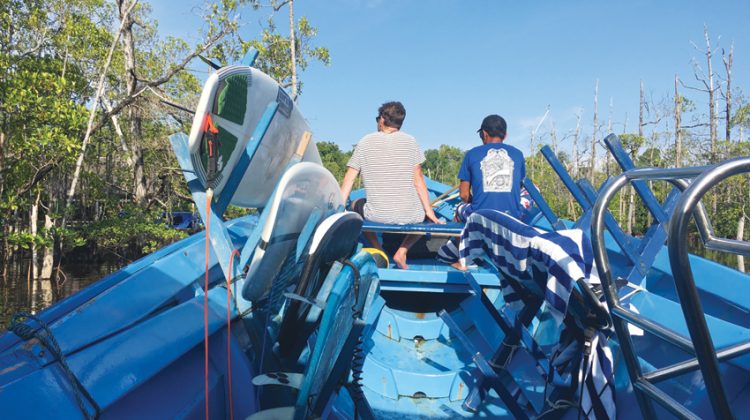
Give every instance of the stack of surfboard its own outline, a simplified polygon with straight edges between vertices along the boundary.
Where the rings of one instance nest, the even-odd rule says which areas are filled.
[[[211,75],[205,84],[194,118],[189,138],[189,151],[196,175],[206,189],[212,188],[216,197],[221,194],[236,167],[240,164],[247,148],[254,153],[231,199],[231,203],[243,207],[259,208],[265,205],[295,152],[301,138],[310,128],[297,107],[281,86],[267,75],[254,68],[241,65],[232,65],[220,69]],[[310,144],[304,152],[301,160],[320,164],[321,160],[314,144]]]

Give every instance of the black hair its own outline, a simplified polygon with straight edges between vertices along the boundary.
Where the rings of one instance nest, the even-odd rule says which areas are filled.
[[[406,116],[406,112],[404,107],[399,101],[393,101],[382,104],[378,110],[379,116],[383,118],[385,126],[400,129]]]

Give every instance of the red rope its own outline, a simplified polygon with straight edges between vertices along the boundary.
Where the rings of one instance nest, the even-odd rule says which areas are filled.
[[[204,393],[205,403],[205,416],[206,420],[209,420],[209,385],[208,381],[209,377],[209,354],[208,331],[208,297],[209,275],[209,243],[211,200],[212,193],[206,193],[206,219],[205,260],[205,270],[204,293],[204,366],[205,368],[204,375],[205,395]]]
[[[227,365],[228,381],[229,399],[230,419],[233,420],[233,403],[232,380],[231,357],[231,298],[232,294],[231,289],[231,279],[233,259],[234,255],[240,256],[239,251],[235,249],[231,252],[229,262],[228,272],[226,278],[227,300]]]

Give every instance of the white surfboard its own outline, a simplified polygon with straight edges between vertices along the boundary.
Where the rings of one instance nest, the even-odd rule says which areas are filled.
[[[246,66],[234,65],[221,68],[210,76],[206,82],[193,121],[188,146],[196,175],[206,189],[213,188],[215,196],[219,196],[249,142],[260,141],[253,158],[230,202],[241,207],[261,207],[265,205],[294,152],[300,139],[305,131],[309,131],[309,127],[295,104],[278,83],[259,70]],[[262,139],[251,138],[268,107],[273,102],[278,102],[278,108]],[[317,163],[321,162],[316,146],[310,144],[301,160]]]
[[[342,203],[338,182],[329,171],[320,165],[308,162],[301,162],[293,166],[283,175],[269,210],[267,221],[262,228],[260,243],[254,253],[246,276],[247,280],[242,292],[244,299],[255,300],[264,296],[270,288],[273,280],[280,271],[285,260],[289,254],[296,251],[297,240],[311,215],[317,214],[319,223],[335,212]]]

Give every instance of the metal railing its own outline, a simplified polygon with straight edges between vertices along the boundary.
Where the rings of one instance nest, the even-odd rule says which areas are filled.
[[[641,411],[646,418],[656,418],[652,399],[676,416],[691,419],[699,417],[653,384],[700,368],[714,413],[717,418],[729,418],[733,417],[719,374],[718,361],[732,358],[750,352],[750,343],[742,343],[723,350],[717,353],[708,329],[688,258],[687,239],[689,221],[693,216],[705,248],[750,256],[750,243],[732,239],[717,238],[700,200],[709,189],[728,177],[750,171],[750,157],[741,157],[706,167],[680,168],[645,168],[630,170],[609,181],[603,188],[593,208],[591,234],[594,256],[623,356]],[[668,229],[668,248],[673,277],[690,336],[690,340],[624,307],[619,300],[604,241],[606,211],[610,202],[618,191],[627,184],[639,180],[660,180],[669,182],[683,191],[670,218]],[[697,357],[644,374],[641,370],[627,324],[633,324]],[[686,182],[687,178],[695,178],[692,183]]]

